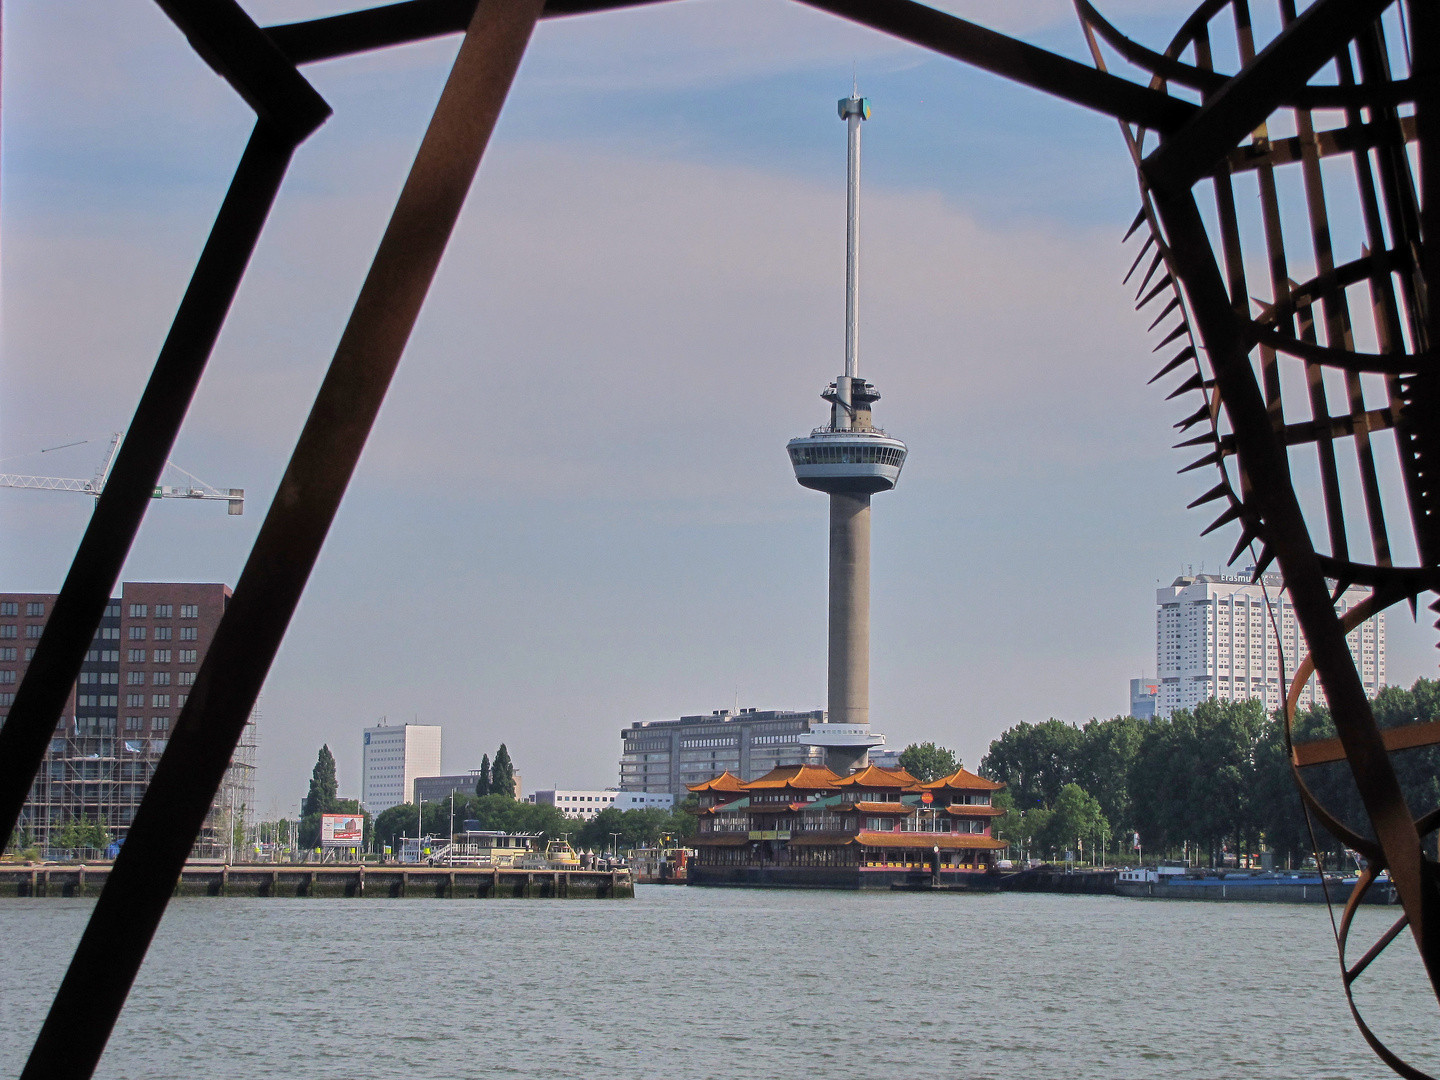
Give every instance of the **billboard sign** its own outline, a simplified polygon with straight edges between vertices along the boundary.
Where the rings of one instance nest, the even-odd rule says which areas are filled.
[[[351,814],[327,813],[322,815],[321,843],[323,847],[358,848],[363,847],[363,814]]]

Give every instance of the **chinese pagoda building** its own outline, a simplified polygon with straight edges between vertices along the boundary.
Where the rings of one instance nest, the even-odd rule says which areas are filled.
[[[778,768],[748,783],[726,773],[689,788],[698,797],[697,857],[690,862],[689,881],[696,884],[889,889],[893,884],[986,888],[994,881],[989,872],[1007,843],[992,836],[993,819],[1003,812],[992,804],[992,795],[1004,786],[963,770],[925,784],[904,770],[869,765],[843,777],[823,767],[800,765]]]

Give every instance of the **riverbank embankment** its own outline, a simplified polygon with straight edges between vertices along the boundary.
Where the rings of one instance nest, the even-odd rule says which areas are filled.
[[[175,896],[214,896],[479,899],[530,898],[615,899],[634,898],[634,885],[628,870],[535,870],[500,868],[295,864],[257,865],[187,864],[177,885]],[[111,863],[79,864],[0,865],[0,896],[31,897],[97,896],[109,878]]]

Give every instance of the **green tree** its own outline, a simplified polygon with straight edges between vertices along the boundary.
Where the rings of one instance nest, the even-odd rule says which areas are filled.
[[[490,794],[501,795],[510,798],[514,798],[514,768],[506,746],[503,742],[498,750],[491,768]]]
[[[334,811],[338,790],[338,784],[335,759],[327,744],[320,749],[312,774],[308,793],[302,805],[302,813],[299,834],[299,844],[302,849],[310,850],[319,845],[321,830],[321,814]]]
[[[483,797],[491,793],[491,768],[489,756],[487,754],[482,756],[482,765],[477,780],[475,791],[476,797]]]
[[[1043,829],[1037,837],[1041,849],[1057,853],[1066,850],[1079,851],[1085,841],[1095,844],[1103,837],[1110,837],[1110,826],[1101,809],[1099,802],[1077,784],[1071,783],[1064,786],[1058,794]]]
[[[980,766],[980,775],[1006,784],[1019,807],[1027,809],[1033,806],[1049,807],[1063,786],[1076,780],[1081,732],[1074,726],[1052,718],[1038,725],[1023,722],[1008,730],[992,743]]]
[[[60,846],[75,855],[82,849],[99,850],[107,846],[110,841],[109,834],[102,823],[91,819],[83,813],[79,818],[72,818],[63,829],[59,838]]]
[[[921,781],[928,782],[953,774],[961,767],[961,763],[952,750],[931,742],[909,744],[898,757],[900,766]]]
[[[388,846],[394,851],[397,846],[397,838],[402,835],[415,836],[419,822],[416,806],[412,803],[403,803],[388,808],[375,817],[372,829],[372,834],[376,851],[383,853],[384,848]]]
[[[1082,727],[1076,765],[1076,782],[1096,799],[1116,835],[1127,834],[1133,826],[1133,815],[1129,790],[1129,778],[1135,756],[1146,728],[1146,723],[1125,714],[1104,721],[1092,719]]]

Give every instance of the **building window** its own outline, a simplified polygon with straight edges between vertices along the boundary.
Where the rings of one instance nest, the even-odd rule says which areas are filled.
[[[13,684],[16,680],[16,671],[8,669],[0,669],[0,684]]]
[[[193,641],[197,640],[197,627],[182,627],[180,630],[180,640],[185,641]]]
[[[131,626],[129,629],[129,640],[145,640],[147,636],[147,628],[143,626]]]
[[[171,682],[171,676],[170,672],[157,672],[152,673],[152,685],[159,686],[168,686]]]
[[[132,649],[128,649],[128,661],[131,663],[142,663],[146,661],[146,649]]]
[[[148,615],[148,607],[144,604],[131,604],[129,607],[129,618],[146,618]]]
[[[191,619],[198,618],[199,612],[199,606],[195,604],[182,604],[180,607],[180,618],[185,619]]]
[[[14,698],[14,693],[10,692],[0,693],[0,706],[9,706],[13,704]]]
[[[188,695],[182,694],[177,697],[177,706],[181,708],[185,707],[188,699]]]
[[[173,608],[171,604],[155,604],[154,618],[169,618],[173,617]]]
[[[7,616],[14,616],[18,615],[18,606],[17,602],[11,601],[0,602],[0,615]]]
[[[171,659],[171,651],[168,649],[157,649],[153,651],[152,658],[154,663],[169,663]]]
[[[157,731],[168,731],[170,724],[170,718],[165,716],[156,716],[151,719],[152,730]]]
[[[43,602],[26,602],[26,615],[29,617],[44,617],[46,604]]]
[[[119,627],[102,627],[97,633],[97,637],[104,640],[119,640],[120,636],[120,631]]]
[[[197,650],[193,649],[187,650],[183,649],[179,651],[179,662],[183,664],[186,663],[197,663]]]
[[[172,629],[169,627],[156,627],[154,630],[154,640],[170,640],[172,636]]]
[[[27,624],[25,630],[25,637],[32,640],[40,638],[43,633],[43,624]]]
[[[12,639],[17,638],[18,633],[16,624],[0,624],[0,639]]]
[[[14,661],[17,657],[17,652],[15,647],[4,647],[0,649],[0,661]]]
[[[145,695],[141,694],[132,694],[126,694],[126,707],[143,707]]]
[[[127,684],[132,686],[145,684],[145,673],[142,671],[130,671],[126,673],[126,680]]]
[[[143,717],[139,716],[127,716],[125,720],[125,731],[139,731],[143,729]]]
[[[181,686],[192,686],[195,681],[196,672],[192,671],[183,671],[178,674],[177,684]]]

